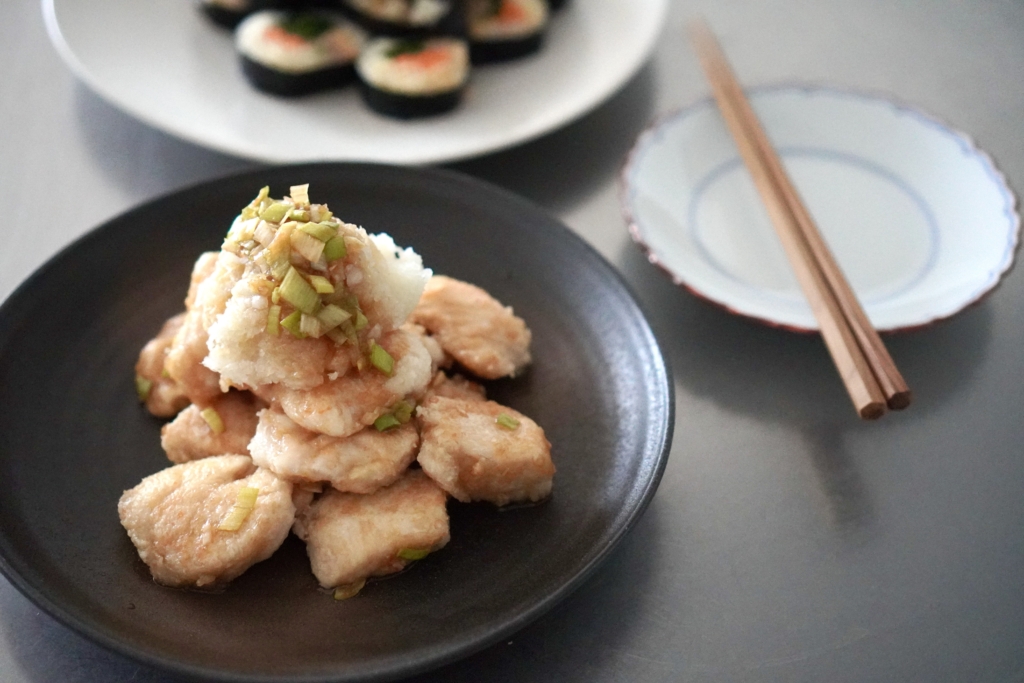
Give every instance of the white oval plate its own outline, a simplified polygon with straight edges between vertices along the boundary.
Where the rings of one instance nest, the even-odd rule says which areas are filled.
[[[749,97],[775,148],[874,326],[885,332],[917,327],[951,316],[988,293],[1012,265],[1021,227],[1015,198],[990,158],[975,147],[967,136],[914,109],[877,97],[818,87],[777,87],[750,90]],[[639,138],[622,173],[622,200],[633,239],[679,284],[734,313],[798,331],[816,331],[817,324],[799,288],[753,184],[713,100],[705,100],[661,120]]]
[[[272,163],[328,160],[420,164],[456,160],[499,150],[544,134],[586,113],[619,89],[643,65],[661,32],[668,0],[576,0],[554,16],[544,47],[537,55],[506,64],[475,68],[466,100],[451,114],[406,123],[377,115],[366,108],[353,88],[294,100],[281,100],[252,89],[241,74],[230,33],[211,24],[190,0],[42,0],[50,40],[74,74],[109,102],[148,124],[192,142],[227,153]]]

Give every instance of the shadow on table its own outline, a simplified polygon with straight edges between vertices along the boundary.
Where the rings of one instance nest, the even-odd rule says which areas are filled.
[[[654,118],[655,80],[652,67],[649,63],[633,77],[622,90],[599,108],[573,123],[536,140],[505,151],[448,165],[451,169],[461,171],[501,186],[525,197],[556,213],[563,212],[587,198],[617,175],[625,157],[638,135]]]
[[[796,430],[803,439],[830,508],[834,529],[847,533],[871,525],[870,497],[854,461],[843,445],[849,436],[870,434],[897,438],[906,425],[927,418],[957,400],[961,389],[970,382],[986,352],[991,337],[992,313],[986,303],[973,307],[954,318],[924,329],[883,338],[916,397],[909,410],[888,415],[876,423],[861,422],[856,416],[820,336],[794,333],[763,326],[727,313],[685,291],[648,262],[638,247],[626,242],[619,263],[643,303],[672,366],[677,388],[742,416]]]
[[[490,648],[432,673],[409,679],[418,683],[474,681],[526,681],[532,671],[549,671],[555,680],[585,682],[604,665],[604,657],[614,660],[612,646],[620,634],[629,633],[634,604],[645,594],[649,593],[660,540],[664,536],[654,504],[603,566],[578,591],[538,621]],[[6,582],[0,579],[0,627],[21,672],[33,683],[129,683],[198,683],[193,679],[163,673],[101,648],[44,614]],[[592,671],[558,669],[586,660]],[[608,614],[617,615],[613,621],[606,618]]]
[[[78,82],[75,93],[75,109],[78,125],[99,169],[121,188],[135,202],[209,179],[258,168],[260,164],[207,149],[174,137],[145,124],[109,104]]]

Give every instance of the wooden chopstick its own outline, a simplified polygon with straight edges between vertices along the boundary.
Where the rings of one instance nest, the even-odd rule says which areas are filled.
[[[821,329],[822,336],[859,415],[866,420],[881,417],[886,408],[901,409],[910,404],[911,393],[877,333],[872,326],[802,202],[737,81],[715,37],[704,22],[696,22],[690,26],[692,39],[721,111],[760,193],[795,273]]]

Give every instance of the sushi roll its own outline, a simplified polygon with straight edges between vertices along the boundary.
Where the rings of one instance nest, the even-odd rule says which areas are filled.
[[[448,35],[459,36],[464,35],[464,14],[461,7],[461,0],[341,0],[341,8],[370,33],[395,37],[414,37],[425,38],[440,35]]]
[[[426,40],[379,38],[368,42],[358,60],[356,68],[361,82],[361,93],[369,107],[382,114],[398,118],[413,118],[439,114],[453,109],[460,100],[469,76],[469,56],[466,42],[458,38],[441,37]]]
[[[292,97],[344,86],[355,80],[354,63],[365,41],[365,36],[362,30],[339,16],[330,13],[315,11],[292,13],[270,10],[265,10],[250,15],[236,29],[236,48],[240,56],[244,74],[257,89],[280,96]]]
[[[467,11],[467,29],[471,47],[471,59],[474,64],[511,60],[535,52],[541,47],[549,16],[548,3],[544,0],[468,0]]]
[[[215,23],[224,28],[233,29],[249,14],[257,9],[252,0],[199,0],[198,5],[205,15]]]

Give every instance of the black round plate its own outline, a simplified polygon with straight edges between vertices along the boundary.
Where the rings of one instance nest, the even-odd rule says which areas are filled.
[[[675,404],[668,369],[644,316],[619,275],[591,247],[537,207],[498,188],[450,172],[348,164],[313,164],[269,169],[217,180],[153,201],[108,222],[65,249],[24,283],[0,309],[0,571],[49,614],[105,646],[159,667],[222,681],[368,681],[409,675],[469,654],[510,634],[544,612],[581,583],[633,525],[655,492],[668,455]],[[218,595],[169,589],[154,584],[119,523],[116,507],[121,492],[168,465],[159,445],[160,422],[150,417],[134,398],[133,367],[139,350],[167,318],[181,309],[192,263],[201,251],[216,249],[235,214],[266,184],[276,197],[308,181],[314,201],[327,202],[337,215],[415,248],[433,270],[478,284],[515,309],[533,330],[534,365],[516,380],[490,383],[489,395],[533,417],[548,433],[557,469],[553,498],[537,506],[500,511],[489,505],[450,504],[452,540],[447,547],[393,578],[373,582],[355,599],[337,602],[316,587],[302,544],[292,536],[269,561],[256,565]]]

